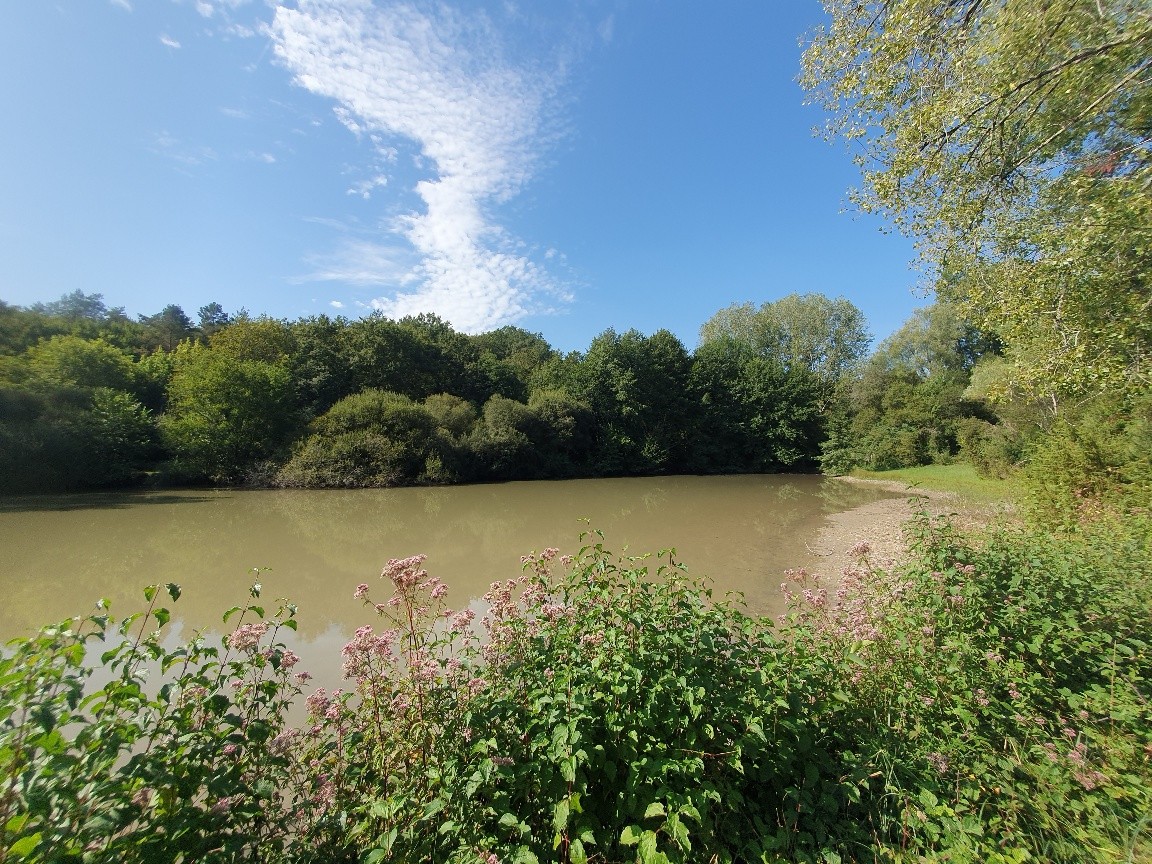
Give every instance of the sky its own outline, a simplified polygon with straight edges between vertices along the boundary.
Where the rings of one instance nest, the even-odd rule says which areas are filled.
[[[25,0],[7,6],[0,44],[0,301],[25,306],[79,290],[140,316],[177,303],[192,317],[207,303],[278,317],[438,314],[466,333],[512,324],[540,333],[557,349],[582,350],[604,329],[672,330],[690,350],[708,317],[733,303],[764,303],[798,291],[845,297],[862,309],[877,341],[892,333],[926,298],[918,292],[912,245],[877,218],[852,212],[846,193],[859,179],[847,148],[812,135],[823,118],[797,84],[802,37],[822,20],[818,0],[444,0],[295,0]]]

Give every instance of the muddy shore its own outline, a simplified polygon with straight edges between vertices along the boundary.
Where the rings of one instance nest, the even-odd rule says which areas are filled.
[[[918,488],[913,489],[900,482],[848,477],[842,477],[841,481],[880,488],[897,493],[898,497],[882,499],[830,516],[827,524],[808,547],[810,558],[806,568],[827,580],[838,580],[843,568],[854,562],[849,550],[862,540],[871,546],[871,560],[884,568],[903,559],[907,549],[903,527],[916,512],[926,512],[932,515],[954,515],[961,527],[987,524],[1007,512],[1003,507],[976,504],[955,494]]]

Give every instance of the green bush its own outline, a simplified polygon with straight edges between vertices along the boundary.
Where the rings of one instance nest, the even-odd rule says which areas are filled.
[[[1143,860],[1148,856],[1152,795],[1152,529],[1134,520],[1084,530],[1069,539],[1017,530],[966,542],[945,521],[920,517],[912,525],[910,562],[881,570],[862,543],[839,582],[822,584],[801,570],[790,573],[790,611],[783,629],[716,598],[666,551],[656,558],[617,559],[594,533],[574,559],[550,549],[525,557],[523,575],[493,585],[480,604],[446,610],[447,587],[424,571],[422,556],[389,562],[381,576],[392,596],[378,603],[365,583],[354,592],[379,623],[361,627],[343,650],[345,689],[309,695],[310,725],[303,731],[288,730],[283,717],[300,687],[277,627],[295,627],[290,605],[269,622],[254,603],[218,648],[199,637],[183,648],[165,649],[160,633],[169,613],[155,606],[115,627],[104,615],[69,623],[9,646],[0,675],[0,861],[181,862],[189,861],[745,862],[1066,862]],[[113,643],[101,659],[110,682],[94,690],[89,669],[95,636]],[[143,685],[149,666],[168,674],[158,685]]]

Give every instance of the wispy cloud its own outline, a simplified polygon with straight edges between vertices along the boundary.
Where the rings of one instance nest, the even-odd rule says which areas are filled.
[[[271,30],[276,53],[302,87],[335,100],[338,118],[355,133],[411,142],[432,176],[414,185],[425,208],[399,218],[378,241],[347,243],[310,276],[392,289],[390,295],[373,301],[372,306],[393,317],[433,310],[466,331],[482,330],[520,319],[541,303],[541,293],[562,294],[552,278],[493,217],[493,208],[515,196],[529,179],[548,143],[547,109],[558,85],[558,75],[530,62],[509,62],[507,41],[486,16],[465,14],[443,6],[388,2],[376,6],[369,0],[299,0],[295,8],[277,6]]]
[[[130,12],[134,10],[129,0],[110,0],[111,5],[116,6]]]
[[[159,36],[159,41],[168,48],[175,49],[180,49],[182,43],[164,33]]]
[[[167,157],[186,167],[196,167],[214,161],[218,158],[216,153],[212,148],[201,145],[191,145],[173,136],[166,131],[162,131],[154,135],[151,148],[152,151]]]

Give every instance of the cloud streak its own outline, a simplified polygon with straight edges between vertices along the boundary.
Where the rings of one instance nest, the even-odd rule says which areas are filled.
[[[512,64],[504,57],[506,40],[485,15],[466,15],[442,5],[420,7],[399,1],[375,5],[369,0],[301,0],[295,8],[277,7],[270,30],[275,52],[300,86],[336,101],[337,116],[351,129],[414,145],[431,176],[414,184],[424,209],[404,215],[384,229],[383,241],[351,249],[347,267],[334,265],[317,270],[361,285],[376,284],[392,288],[394,293],[373,301],[373,306],[392,317],[434,311],[465,331],[479,331],[520,319],[539,305],[543,293],[561,294],[547,270],[533,261],[492,217],[493,208],[516,195],[532,175],[548,143],[547,110],[558,85],[558,75],[528,63]],[[400,274],[388,244],[405,240],[417,262]]]

